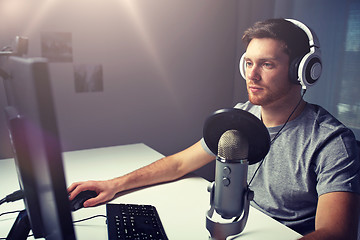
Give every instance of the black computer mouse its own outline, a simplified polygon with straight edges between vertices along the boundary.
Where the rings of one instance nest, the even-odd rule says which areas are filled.
[[[83,203],[87,200],[91,198],[93,198],[97,196],[97,194],[95,191],[87,190],[79,193],[74,199],[70,201],[70,207],[71,211],[75,211],[81,208],[83,208]]]

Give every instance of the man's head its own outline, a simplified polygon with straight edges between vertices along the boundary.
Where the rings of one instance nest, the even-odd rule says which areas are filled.
[[[291,62],[296,59],[302,58],[305,54],[309,52],[309,41],[307,35],[303,30],[287,20],[281,19],[271,19],[263,22],[258,22],[252,27],[245,31],[243,38],[247,48],[244,58],[247,86],[250,101],[254,104],[264,106],[284,103],[292,99],[294,95],[300,96],[300,92],[301,88],[299,84],[295,84],[289,80],[289,67]]]
[[[271,19],[264,21],[260,22],[256,22],[253,26],[247,29],[244,33],[242,39],[246,46],[247,47],[251,40],[255,38],[261,39],[262,38],[269,38],[277,40],[283,42],[283,50],[289,57],[290,64],[294,59],[302,58],[305,54],[309,52],[309,40],[305,32],[300,28],[291,22],[284,19]]]

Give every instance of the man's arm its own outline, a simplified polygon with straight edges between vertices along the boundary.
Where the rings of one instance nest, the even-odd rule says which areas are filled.
[[[341,240],[347,239],[348,240],[357,240],[357,235],[359,219],[359,197],[357,194],[348,192],[332,192],[320,196],[319,198],[316,215],[315,224],[315,231],[303,237],[302,240],[310,240],[314,239],[318,240],[322,239]]]
[[[68,189],[71,201],[79,192],[87,190],[92,190],[98,193],[98,197],[87,200],[84,204],[84,207],[94,206],[100,203],[103,203],[113,199],[116,193],[136,188],[174,180],[179,178],[201,167],[215,159],[215,157],[209,154],[204,150],[199,141],[190,147],[178,153],[161,159],[151,164],[123,176],[105,181],[90,181],[73,183]]]

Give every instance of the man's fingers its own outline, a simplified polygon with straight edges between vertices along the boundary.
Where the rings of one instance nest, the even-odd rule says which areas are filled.
[[[92,207],[102,203],[106,201],[99,195],[97,197],[88,199],[88,200],[83,203],[83,206],[86,207]]]
[[[74,183],[68,188],[69,198],[71,200],[73,200],[75,197],[76,196],[81,192],[87,190],[85,186],[82,185],[82,183]]]
[[[83,182],[75,182],[71,184],[67,189],[68,192],[70,193],[78,186]]]

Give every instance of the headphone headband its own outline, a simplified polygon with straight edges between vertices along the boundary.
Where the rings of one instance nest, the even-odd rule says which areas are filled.
[[[305,32],[308,37],[309,41],[309,45],[311,47],[309,48],[314,47],[320,48],[320,43],[315,33],[309,28],[306,25],[299,21],[294,19],[284,19],[286,20],[293,23],[294,24],[300,28]]]

